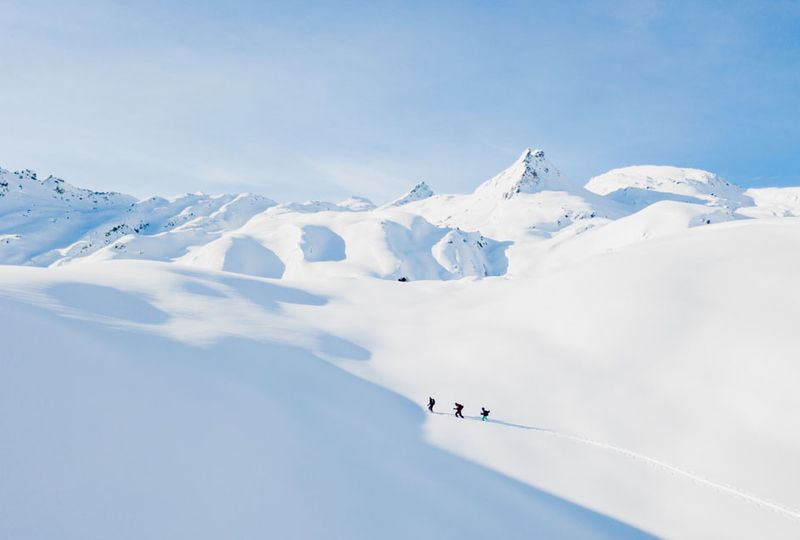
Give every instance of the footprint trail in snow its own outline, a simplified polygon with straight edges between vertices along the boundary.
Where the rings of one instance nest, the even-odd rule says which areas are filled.
[[[651,465],[689,479],[698,484],[727,493],[763,508],[773,511],[795,520],[800,520],[800,512],[782,505],[751,494],[738,488],[714,481],[663,461],[634,451],[607,443],[576,435],[552,429],[513,423],[495,419],[488,419],[484,422],[511,428],[526,430],[561,438],[566,439],[586,445],[604,449]],[[466,419],[480,421],[480,417],[472,416],[467,416]],[[451,416],[449,413],[435,412],[433,414]]]

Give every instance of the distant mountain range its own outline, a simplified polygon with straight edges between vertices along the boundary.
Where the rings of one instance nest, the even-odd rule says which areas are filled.
[[[567,178],[545,156],[544,150],[527,148],[511,166],[477,187],[472,194],[438,195],[424,182],[419,182],[407,193],[381,208],[364,198],[355,196],[338,203],[319,201],[280,204],[263,196],[245,193],[221,195],[189,194],[171,199],[156,197],[140,200],[126,194],[84,190],[52,176],[42,179],[29,170],[11,172],[0,168],[0,264],[59,266],[83,261],[115,258],[160,260],[274,278],[311,279],[327,276],[368,276],[387,279],[452,279],[505,275],[537,263],[547,248],[594,239],[589,254],[692,227],[740,219],[800,216],[800,188],[742,189],[707,171],[667,166],[634,166],[611,170],[584,183]]]

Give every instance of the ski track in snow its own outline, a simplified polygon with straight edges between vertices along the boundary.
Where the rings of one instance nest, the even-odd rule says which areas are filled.
[[[487,418],[486,422],[517,429],[532,431],[574,441],[582,444],[608,450],[636,460],[641,461],[689,479],[698,484],[732,495],[762,508],[770,510],[791,519],[800,521],[800,512],[782,505],[751,494],[739,488],[717,482],[655,458],[631,450],[593,439],[552,429],[513,423]],[[479,416],[466,416],[466,419],[481,421]],[[448,413],[435,412],[433,413],[439,415],[452,416]]]

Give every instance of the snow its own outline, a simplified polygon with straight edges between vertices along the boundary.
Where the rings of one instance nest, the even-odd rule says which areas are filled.
[[[347,199],[337,203],[337,206],[341,208],[359,212],[372,210],[375,209],[375,205],[368,199],[358,196],[352,196]]]
[[[466,194],[436,194],[419,186],[393,203],[378,207],[363,199],[278,204],[259,195],[203,195],[137,200],[122,194],[99,194],[27,172],[0,172],[0,343],[0,537],[37,537],[550,538],[655,536],[686,538],[796,538],[800,533],[798,396],[797,269],[800,264],[800,188],[742,189],[709,172],[676,167],[638,166],[615,169],[581,184],[560,171],[539,150],[527,149],[510,167]],[[466,404],[464,421],[451,416],[454,401]],[[437,399],[436,415],[423,410],[429,395]],[[493,411],[486,423],[477,418],[481,405]]]
[[[373,353],[369,363],[344,363],[350,370],[420,401],[430,392],[446,409],[454,400],[467,405],[465,415],[474,417],[482,405],[491,409],[493,419],[542,430],[493,427],[492,436],[485,436],[485,425],[465,427],[447,417],[430,419],[429,438],[443,447],[506,474],[665,537],[792,538],[800,531],[800,492],[793,481],[799,444],[793,412],[800,404],[794,385],[799,370],[794,358],[800,340],[792,327],[800,290],[789,285],[800,258],[790,247],[800,240],[800,222],[737,222],[694,228],[559,267],[508,280],[446,283],[418,282],[391,291],[379,282],[347,295],[348,305],[335,304],[325,327],[329,332],[357,339]]]
[[[220,238],[197,250],[193,251],[180,260],[194,266],[209,269],[226,271],[255,276],[273,278],[282,278],[286,267],[281,260],[275,253],[252,238],[247,236],[235,236],[231,235]]]
[[[123,194],[80,189],[52,176],[42,181],[32,171],[10,172],[0,168],[0,235],[17,235],[16,242],[0,243],[0,262],[44,266],[65,264],[75,259],[90,256],[107,246],[116,245],[117,251],[129,251],[128,256],[166,260],[183,255],[190,244],[212,241],[224,231],[241,227],[250,217],[276,205],[274,201],[260,195],[246,194],[212,196],[201,194],[188,194],[170,199],[154,197],[140,201]],[[168,232],[185,239],[181,241],[171,236],[166,241],[160,240],[158,244],[169,244],[172,249],[164,250],[145,240],[129,250],[128,242]],[[152,254],[147,248],[155,249]]]
[[[738,209],[739,214],[754,218],[763,217],[777,217],[800,216],[800,188],[796,187],[789,187],[785,188],[771,188],[749,189],[744,193],[754,201],[755,206]]]
[[[5,436],[1,446],[0,533],[3,537],[116,538],[232,537],[333,538],[483,537],[528,538],[533,534],[567,538],[637,537],[636,530],[438,449],[423,440],[423,412],[410,401],[333,366],[314,355],[314,348],[349,352],[348,347],[323,345],[332,339],[282,311],[300,305],[319,313],[329,299],[265,282],[198,273],[182,274],[164,263],[108,262],[67,270],[0,269],[4,292],[11,285],[36,300],[0,299],[4,342],[8,342],[0,369],[0,427]],[[193,333],[202,328],[211,332],[200,346]]]
[[[653,203],[638,212],[607,223],[602,226],[591,227],[584,230],[565,230],[553,238],[546,247],[550,250],[546,262],[550,265],[559,265],[573,263],[597,255],[610,253],[635,243],[665,237],[682,232],[690,228],[728,221],[734,218],[732,213],[719,208],[710,208],[703,205],[666,200]]]
[[[624,203],[636,206],[646,206],[660,200],[670,200],[689,202],[734,208],[750,205],[750,201],[742,188],[731,184],[715,174],[703,170],[665,166],[632,166],[612,170],[590,179],[586,186],[588,190]]]
[[[409,203],[426,199],[432,197],[434,194],[431,188],[423,181],[421,181],[414,186],[404,195],[386,205],[388,207],[397,207],[405,205]]]
[[[345,257],[345,244],[343,239],[329,228],[317,225],[308,225],[302,228],[302,238],[301,247],[305,260],[309,262],[332,261],[342,261]]]
[[[534,193],[540,191],[574,191],[581,187],[564,177],[556,167],[546,159],[544,151],[540,149],[527,148],[511,166],[494,177],[486,181],[476,189],[476,195],[511,199],[521,193]]]

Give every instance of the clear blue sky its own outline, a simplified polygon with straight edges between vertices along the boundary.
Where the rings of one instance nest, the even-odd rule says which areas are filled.
[[[635,164],[671,164],[709,169],[745,186],[800,184],[800,2],[519,1],[213,2],[97,1],[54,2],[0,0],[0,165],[10,169],[33,168],[88,187],[125,191],[140,196],[197,191],[256,191],[280,200],[335,199],[358,193],[383,202],[424,178],[438,192],[466,192],[511,162],[525,146],[541,147],[568,176],[585,179],[614,167]]]

